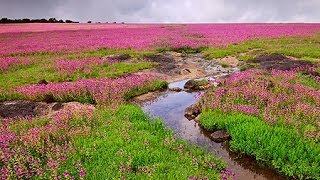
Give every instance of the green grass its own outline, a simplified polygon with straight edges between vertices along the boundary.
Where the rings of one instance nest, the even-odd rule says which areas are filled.
[[[74,81],[85,78],[115,78],[123,76],[132,73],[151,68],[157,66],[157,63],[149,62],[144,62],[144,61],[132,63],[133,62],[123,62],[117,63],[110,65],[105,65],[93,67],[92,71],[88,72],[78,71],[72,74],[62,74],[56,71],[53,67],[55,60],[64,59],[77,59],[93,57],[97,57],[101,58],[109,54],[130,54],[131,57],[141,57],[151,53],[149,52],[135,52],[131,50],[114,50],[101,49],[94,51],[86,51],[78,53],[40,53],[24,55],[19,56],[27,57],[33,59],[33,63],[29,65],[25,66],[21,66],[12,68],[7,71],[0,73],[0,102],[8,100],[21,99],[22,97],[14,92],[14,88],[21,86],[32,84],[35,84],[41,80],[44,79],[49,82],[57,82]]]
[[[158,90],[164,89],[168,87],[168,82],[159,80],[158,80],[154,82],[153,82],[151,86],[146,86],[139,88],[133,89],[127,93],[125,95],[124,99],[127,100],[128,100],[136,96],[138,96],[145,93]]]
[[[123,178],[128,179],[186,179],[191,176],[203,177],[207,177],[211,179],[218,179],[219,173],[226,166],[223,162],[213,157],[202,149],[189,145],[185,142],[179,139],[175,140],[172,132],[166,128],[162,121],[148,118],[140,108],[132,105],[123,105],[115,112],[103,109],[99,109],[97,118],[95,120],[97,124],[92,130],[90,137],[82,137],[72,140],[76,147],[77,151],[60,172],[66,169],[70,172],[75,171],[75,163],[81,159],[83,165],[86,170],[86,179],[119,179]],[[129,169],[126,171],[121,171],[120,164]],[[217,165],[211,168],[208,162],[213,162]],[[192,158],[197,159],[196,164]],[[180,151],[179,147],[185,147]],[[140,170],[146,168],[145,172]]]
[[[266,162],[281,172],[289,176],[296,177],[300,179],[309,179],[307,178],[315,179],[319,178],[320,172],[320,144],[315,142],[309,141],[298,135],[298,131],[292,127],[280,123],[273,125],[268,124],[262,120],[260,118],[239,113],[224,113],[213,111],[206,111],[201,114],[200,122],[203,127],[209,130],[222,129],[226,129],[232,137],[231,148],[246,154],[254,155],[258,159]]]
[[[248,61],[253,59],[255,58],[251,55],[240,55],[239,57],[238,55],[238,60],[241,61]]]
[[[38,58],[42,56],[47,58],[50,57],[66,57],[70,59],[84,58],[97,57],[103,57],[108,55],[119,54],[128,54],[132,57],[142,57],[148,55],[153,54],[157,51],[150,50],[144,51],[139,51],[131,49],[115,49],[99,48],[101,49],[89,50],[84,50],[72,52],[67,51],[55,52],[37,52],[12,54],[8,56],[12,56],[21,57],[19,56]]]
[[[155,51],[158,52],[172,51],[176,52],[189,54],[200,53],[208,49],[208,47],[197,47],[199,48],[185,47],[175,48],[167,47],[163,47],[165,48],[160,48]]]
[[[244,60],[249,60],[255,57],[256,55],[265,54],[277,53],[302,59],[314,62],[320,62],[320,50],[319,46],[320,38],[320,34],[315,36],[303,37],[297,37],[275,38],[263,38],[246,41],[242,43],[229,45],[224,47],[211,47],[206,49],[202,51],[206,58],[210,59],[217,58],[222,58],[228,56],[237,56],[241,60],[246,61]]]
[[[40,53],[18,54],[12,56],[19,56],[28,57],[34,59],[34,64],[26,66],[14,68],[6,72],[0,74],[0,101],[9,100],[17,98],[17,95],[12,94],[12,88],[24,85],[37,83],[39,80],[43,79],[54,82],[69,81],[74,81],[83,78],[94,78],[109,77],[114,78],[122,76],[129,73],[140,71],[140,70],[154,67],[156,64],[148,62],[139,62],[134,64],[128,63],[121,63],[110,66],[95,67],[91,73],[78,72],[71,75],[63,75],[59,74],[49,66],[56,60],[61,59],[76,59],[96,57],[102,57],[113,54],[128,54],[132,57],[138,58],[158,52],[168,51],[168,50],[185,53],[197,53],[202,52],[207,59],[218,58],[222,58],[228,56],[237,56],[240,61],[247,61],[254,58],[255,56],[266,53],[279,53],[284,55],[291,56],[314,62],[319,62],[320,58],[320,50],[319,45],[320,39],[320,35],[316,36],[304,37],[270,38],[253,39],[239,44],[234,44],[224,47],[206,47],[192,48],[188,47],[174,48],[163,48],[152,51],[138,51],[131,49],[106,49],[88,50],[77,52]],[[245,65],[242,69],[248,69]]]
[[[206,79],[202,79],[204,80],[197,80],[196,79],[195,84],[197,87],[201,86],[205,86],[209,84],[209,81]]]
[[[320,90],[320,85],[315,79],[308,77],[310,76],[304,75],[301,73],[299,73],[299,84],[305,85],[306,86],[311,87],[317,90]]]

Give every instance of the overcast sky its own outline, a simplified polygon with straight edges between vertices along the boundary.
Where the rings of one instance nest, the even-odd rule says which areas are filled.
[[[0,0],[0,17],[17,18],[44,18],[55,17],[58,19],[69,19],[77,21],[85,22],[90,20],[94,21],[109,22],[117,21],[118,22],[201,22],[320,22],[320,0]]]

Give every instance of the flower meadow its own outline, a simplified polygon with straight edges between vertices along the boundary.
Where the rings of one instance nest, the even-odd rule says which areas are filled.
[[[73,165],[77,168],[72,172],[65,170],[63,173],[59,172],[70,156],[76,150],[72,143],[72,139],[82,136],[86,136],[90,135],[92,126],[94,125],[94,122],[89,120],[92,118],[94,109],[93,106],[88,106],[77,104],[76,106],[68,107],[61,111],[58,111],[49,118],[42,119],[34,118],[2,119],[0,122],[0,163],[0,180],[13,179],[29,179],[35,177],[46,179],[59,179],[63,178],[68,179],[83,179],[85,175],[85,171],[80,160]]]
[[[130,95],[135,90],[144,92],[143,88],[159,88],[166,84],[159,81],[157,76],[151,75],[131,75],[122,78],[114,79],[84,79],[73,82],[67,82],[55,83],[30,85],[17,88],[17,92],[21,93],[23,95],[28,99],[40,101],[45,101],[49,96],[55,101],[65,102],[72,101],[77,101],[86,103],[101,104],[101,105],[114,106],[115,107],[123,102],[126,97]]]
[[[85,24],[77,25],[58,25],[49,25],[49,31],[46,26],[35,28],[30,25],[24,28],[19,32],[15,31],[15,26],[0,25],[0,29],[4,29],[0,35],[0,47],[1,45],[0,55],[7,55],[21,53],[48,52],[70,51],[91,50],[100,48],[119,49],[126,49],[131,48],[139,50],[154,49],[166,47],[178,48],[183,47],[221,46],[242,42],[250,39],[266,37],[267,38],[301,36],[310,36],[320,31],[320,24],[221,24],[169,25],[107,25],[89,25]]]
[[[220,129],[226,129],[232,137],[231,146],[234,150],[253,155],[259,160],[265,161],[286,175],[301,179],[319,177],[320,171],[319,156],[320,150],[320,93],[319,88],[314,87],[309,84],[303,84],[305,76],[301,75],[301,71],[315,71],[314,67],[301,68],[284,71],[275,69],[270,72],[262,70],[248,70],[232,75],[226,79],[219,82],[221,86],[213,89],[204,94],[201,98],[199,105],[202,106],[204,112],[201,115],[200,122],[204,128],[211,130]],[[311,79],[312,82],[317,82],[317,79]]]
[[[141,179],[150,178],[157,178],[206,179],[229,179],[235,176],[229,170],[225,170],[225,164],[204,151],[174,137],[172,132],[167,129],[161,121],[151,119],[144,114],[140,108],[132,105],[122,105],[116,110],[97,109],[91,105],[85,105],[78,103],[73,103],[61,110],[55,112],[47,117],[32,118],[30,117],[10,119],[1,119],[0,128],[0,163],[0,179],[28,179],[32,178],[51,179],[99,179],[108,177],[123,179],[137,178]],[[185,164],[182,166],[175,166],[175,164]]]
[[[286,124],[297,127],[304,137],[317,142],[320,141],[320,126],[319,122],[320,116],[320,91],[316,89],[299,84],[299,76],[296,70],[286,71],[274,70],[270,73],[254,70],[248,70],[241,73],[235,74],[222,83],[223,87],[207,93],[203,99],[202,106],[206,109],[217,109],[225,112],[232,111],[242,112],[243,113],[260,117],[270,124],[274,124],[280,121]]]
[[[10,57],[6,57],[4,58],[0,58],[0,72],[3,72],[10,69],[11,68],[19,66],[27,65],[31,64],[31,60],[28,58],[20,58]]]
[[[64,74],[72,74],[78,71],[89,72],[93,71],[92,70],[92,67],[105,65],[107,64],[111,64],[115,63],[115,60],[110,59],[92,58],[88,58],[90,59],[72,60],[57,60],[54,66],[54,70],[55,68],[59,73]]]
[[[201,149],[177,138],[166,127],[162,121],[148,117],[139,107],[129,104],[127,100],[138,95],[166,87],[167,83],[159,76],[135,72],[154,67],[156,63],[145,61],[143,57],[164,50],[201,51],[208,59],[240,55],[253,57],[259,53],[270,53],[275,52],[299,58],[308,57],[317,63],[320,57],[318,52],[320,24],[102,24],[16,24],[0,25],[0,101],[22,100],[43,101],[49,103],[62,102],[63,108],[57,111],[51,110],[47,116],[0,118],[0,180],[15,179],[104,179],[108,178],[123,179],[236,179],[237,175],[227,168],[224,162]],[[200,104],[204,110],[200,116],[200,125],[209,130],[226,129],[232,138],[230,145],[233,150],[252,155],[290,177],[302,179],[315,179],[319,177],[320,160],[320,112],[319,69],[315,66],[294,69],[286,71],[274,70],[268,72],[261,70],[246,70],[214,83],[220,85],[200,95]],[[127,54],[133,61],[110,59],[102,57]],[[303,72],[312,72],[309,77]]]

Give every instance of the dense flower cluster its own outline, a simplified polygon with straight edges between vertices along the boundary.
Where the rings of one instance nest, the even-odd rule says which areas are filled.
[[[222,180],[226,180],[235,179],[236,175],[236,174],[231,171],[232,170],[227,169],[225,170],[224,170],[220,172],[221,178]]]
[[[0,34],[5,33],[15,33],[30,32],[28,33],[35,32],[58,31],[65,30],[82,30],[103,29],[124,28],[128,28],[153,26],[154,25],[130,24],[87,24],[79,23],[81,24],[63,23],[34,23],[30,24],[1,24],[0,27]]]
[[[151,49],[169,46],[170,47],[182,47],[187,46],[191,47],[210,46],[218,46],[241,42],[249,39],[263,37],[305,36],[320,31],[320,24],[205,24],[183,25],[120,25],[72,25],[61,25],[58,24],[53,27],[53,25],[46,26],[42,28],[44,32],[32,32],[37,30],[30,25],[30,33],[18,33],[12,28],[5,27],[0,37],[4,37],[0,42],[1,49],[0,54],[5,55],[15,53],[46,52],[56,52],[65,50],[70,51],[74,51],[86,49],[109,48],[115,49],[120,48]],[[28,28],[22,28],[21,32],[28,32]]]
[[[73,82],[51,83],[45,85],[31,85],[18,88],[17,91],[25,96],[30,99],[37,100],[44,100],[47,96],[51,96],[57,101],[71,101],[78,100],[84,98],[92,99],[95,103],[107,105],[116,105],[122,102],[124,95],[128,92],[133,89],[140,88],[151,84],[158,77],[151,75],[131,75],[126,77],[115,79],[84,79]]]
[[[237,111],[252,115],[258,115],[266,121],[273,124],[279,121],[293,125],[303,131],[308,137],[310,139],[317,141],[320,139],[320,126],[319,122],[320,116],[320,91],[316,89],[299,84],[299,77],[296,70],[286,71],[274,70],[270,73],[256,70],[249,70],[236,74],[221,82],[222,86],[205,94],[202,99],[202,104],[205,109],[216,109],[227,112],[228,111]]]
[[[21,65],[27,65],[31,63],[31,60],[27,58],[21,58],[7,57],[3,57],[5,58],[0,58],[0,72],[2,72],[7,70],[13,67]]]
[[[46,179],[61,179],[63,175],[58,172],[61,167],[68,159],[68,157],[75,149],[71,142],[72,138],[88,135],[94,122],[90,120],[93,115],[94,107],[90,106],[78,104],[66,108],[57,112],[47,119],[28,118],[12,119],[0,119],[0,179],[29,179],[34,176],[40,177]],[[78,178],[84,175],[84,170],[80,162],[74,165],[78,168],[76,172],[69,173],[70,179]]]
[[[112,59],[91,58],[90,58],[89,59],[75,60],[59,60],[55,63],[54,67],[59,73],[66,74],[72,74],[77,71],[90,72],[91,72],[92,68],[92,67],[100,65],[109,64],[113,63]]]

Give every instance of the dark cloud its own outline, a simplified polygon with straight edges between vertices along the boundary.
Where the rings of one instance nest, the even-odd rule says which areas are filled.
[[[90,20],[97,21],[115,21],[138,22],[320,22],[320,14],[318,10],[320,6],[320,0],[241,0],[147,0],[56,0],[0,0],[0,16],[14,18],[31,17],[29,18],[54,17],[64,19],[71,19],[81,21],[86,21]]]

